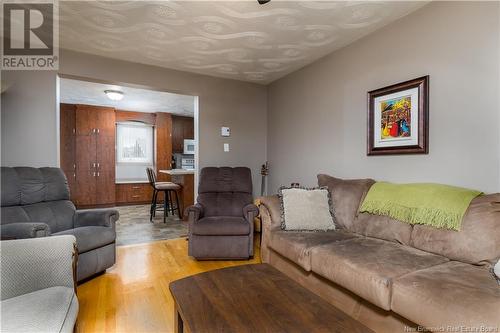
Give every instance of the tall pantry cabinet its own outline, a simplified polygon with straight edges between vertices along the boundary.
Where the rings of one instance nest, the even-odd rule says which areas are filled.
[[[78,207],[101,205],[110,205],[115,204],[115,108],[81,105],[61,104],[60,110],[61,114],[61,167],[67,176],[70,187],[72,199]]]

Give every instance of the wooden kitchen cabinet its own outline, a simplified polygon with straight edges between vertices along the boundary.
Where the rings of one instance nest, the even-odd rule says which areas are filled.
[[[97,204],[102,205],[114,205],[116,200],[115,199],[115,168],[110,169],[110,168],[103,169],[97,168],[96,175],[96,200]]]
[[[172,182],[181,185],[181,190],[178,192],[179,196],[180,205],[183,213],[184,221],[188,217],[185,211],[187,207],[188,207],[194,204],[194,173],[186,174],[177,174],[173,173],[171,176]],[[173,170],[168,170],[163,172],[169,173],[173,172]]]
[[[97,149],[96,140],[94,135],[77,135],[75,139],[76,143],[76,159],[76,168],[82,170],[92,170],[96,168],[96,159]]]
[[[150,204],[154,192],[148,183],[126,183],[116,184],[115,152],[116,138],[116,121],[141,121],[155,125],[156,166],[157,170],[170,169],[174,140],[177,145],[177,152],[183,153],[183,139],[194,139],[194,118],[174,116],[167,113],[142,113],[122,111],[117,111],[112,108],[86,105],[60,104],[61,166],[67,177],[72,201],[80,208],[104,206],[135,204]],[[193,188],[192,179],[187,184],[185,193],[180,195],[180,200],[188,206],[193,200]],[[171,176],[163,173],[158,173],[158,181],[171,181]],[[163,201],[163,192],[158,195],[158,202]],[[174,134],[174,117],[176,124],[176,130]]]
[[[173,126],[173,118],[170,114],[166,113],[157,113],[156,116],[156,166],[158,170],[165,169],[170,169],[171,167],[173,148],[172,150]],[[163,174],[157,173],[158,181],[170,181],[170,176]]]
[[[71,199],[77,195],[76,181],[76,106],[72,104],[66,104],[62,103],[60,107],[60,166],[66,176],[70,190],[70,195]]]
[[[84,105],[76,105],[76,140],[77,194],[76,203],[78,206],[111,205],[115,204],[115,111],[113,108]]]
[[[60,150],[61,168],[65,171],[69,171],[73,172],[75,168],[76,159],[75,152],[76,154],[75,148],[76,114],[76,106],[71,104],[60,104]]]
[[[115,201],[115,112],[113,108],[82,105],[61,104],[60,108],[61,144],[61,166],[67,177],[70,186],[71,198],[78,207],[103,206],[113,205]],[[69,177],[74,177],[70,182]]]
[[[96,191],[97,190],[96,173],[95,171],[91,169],[77,168],[76,175],[76,193],[72,196],[72,200],[76,206],[93,206],[97,204],[97,200]]]
[[[130,184],[116,184],[116,203],[120,205],[133,204],[143,204],[150,203],[152,199],[153,191],[151,185],[148,183],[132,183]]]
[[[184,139],[194,139],[194,119],[190,117],[178,116],[172,116],[172,149],[173,153],[183,153],[184,149]]]

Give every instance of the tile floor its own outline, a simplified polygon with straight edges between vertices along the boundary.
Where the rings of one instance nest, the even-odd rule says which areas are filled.
[[[172,239],[186,236],[188,232],[188,227],[187,222],[182,221],[176,216],[174,217],[170,215],[167,219],[166,223],[163,223],[163,212],[159,211],[156,214],[156,218],[153,219],[154,224],[149,221],[149,205],[137,205],[133,206],[124,206],[116,207],[120,214],[120,217],[116,225],[117,238],[116,245],[125,245],[147,243],[154,241],[161,240]]]

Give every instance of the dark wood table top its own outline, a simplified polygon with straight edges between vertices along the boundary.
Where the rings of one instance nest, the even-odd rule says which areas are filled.
[[[182,318],[185,329],[189,332],[201,332],[205,333],[214,332],[308,332],[369,332],[373,331],[289,278],[268,264],[255,264],[238,266],[216,270],[195,275],[175,281],[170,284],[170,289],[176,303],[177,310]]]

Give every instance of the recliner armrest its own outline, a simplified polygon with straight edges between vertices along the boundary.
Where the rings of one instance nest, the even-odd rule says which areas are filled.
[[[204,210],[202,205],[198,203],[194,204],[196,205],[192,205],[187,208],[188,218],[189,221],[194,221],[198,220],[203,217]]]
[[[38,222],[20,222],[18,223],[13,223],[2,225],[1,226],[0,230],[2,238],[21,239],[32,238],[45,237],[51,235],[50,227],[46,223]]]
[[[257,217],[259,213],[259,210],[257,206],[253,204],[247,204],[247,205],[243,207],[243,215],[246,220],[251,223],[253,223],[255,217]]]
[[[119,212],[114,209],[88,209],[84,210],[77,210],[74,219],[74,227],[96,226],[115,227],[115,223],[119,218]]]
[[[186,210],[188,215],[188,238],[192,238],[193,227],[194,223],[203,217],[203,207],[201,204],[197,203],[194,205],[189,206]]]
[[[0,272],[2,281],[1,288],[1,299],[3,300],[51,287],[60,286],[74,288],[74,266],[76,258],[76,238],[71,235],[66,235],[62,236],[55,236],[31,239],[13,240],[2,241],[2,254],[0,258],[1,268]]]

